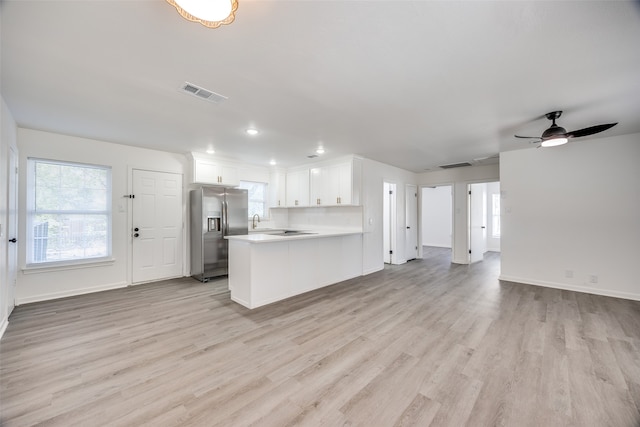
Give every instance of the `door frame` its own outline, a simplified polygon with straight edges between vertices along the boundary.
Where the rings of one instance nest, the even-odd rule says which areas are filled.
[[[7,160],[7,194],[7,220],[6,229],[4,230],[6,250],[6,274],[5,279],[7,289],[5,295],[7,299],[6,303],[6,311],[7,317],[10,315],[15,307],[15,301],[18,270],[18,243],[9,242],[9,239],[18,239],[19,223],[18,209],[19,185],[19,154],[16,147],[9,145],[7,151],[8,155]]]
[[[418,191],[418,186],[414,184],[405,184],[405,259],[408,260],[416,259],[420,256],[419,245],[420,240],[418,232],[419,230],[419,225],[418,214],[419,210],[418,206],[419,202]],[[415,247],[413,250],[409,245],[409,238],[410,234],[415,242]],[[413,200],[414,208],[410,208],[410,201]]]
[[[449,187],[450,195],[450,209],[451,213],[450,217],[451,233],[450,241],[449,243],[451,252],[450,259],[453,260],[456,231],[455,222],[455,196],[454,198],[455,187],[454,183],[440,183],[438,184],[429,185],[423,184],[418,186],[419,201],[418,206],[419,229],[421,230],[419,237],[419,251],[420,257],[424,257],[422,250],[424,243],[422,240],[422,232],[424,228],[424,224],[422,223],[423,215],[424,201],[422,197],[423,189],[428,188]]]
[[[467,219],[468,223],[467,230],[468,263],[471,263],[483,261],[486,250],[487,242],[487,211],[486,182],[480,182],[478,183],[469,183],[467,186],[468,193],[467,210]],[[481,192],[480,197],[478,197],[478,192]],[[474,209],[479,209],[478,213]],[[475,248],[476,253],[472,252]],[[478,186],[484,186],[481,188]]]
[[[397,227],[397,184],[394,182],[384,180],[383,185],[383,263],[394,264],[397,259],[397,237],[396,233]]]

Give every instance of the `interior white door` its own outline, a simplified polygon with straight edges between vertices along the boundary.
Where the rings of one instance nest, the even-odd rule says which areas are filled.
[[[15,295],[17,279],[18,261],[18,246],[17,242],[18,226],[18,154],[13,147],[9,147],[8,192],[8,214],[7,235],[8,239],[7,256],[7,282],[8,286],[7,305],[8,311],[6,313],[10,315],[15,305]]]
[[[132,210],[132,283],[146,282],[182,276],[183,270],[183,217],[182,176],[178,174],[140,170],[134,169],[132,173],[133,191]]]
[[[484,254],[486,251],[486,184],[483,183],[479,184],[469,184],[469,240],[470,256],[469,258],[471,263],[483,260]]]
[[[384,182],[383,187],[383,250],[384,254],[383,259],[384,263],[393,263],[395,259],[394,251],[396,246],[396,184],[392,183]]]
[[[418,207],[417,186],[409,184],[405,186],[405,215],[406,219],[405,242],[405,256],[407,260],[417,259],[418,254]]]

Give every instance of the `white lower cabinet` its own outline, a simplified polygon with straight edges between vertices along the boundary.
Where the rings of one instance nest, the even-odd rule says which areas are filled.
[[[283,241],[258,243],[242,240],[229,239],[229,287],[232,300],[251,309],[362,275],[362,233],[355,234]]]

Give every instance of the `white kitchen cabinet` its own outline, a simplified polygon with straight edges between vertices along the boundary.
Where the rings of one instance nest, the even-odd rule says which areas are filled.
[[[192,177],[193,183],[202,184],[233,186],[238,186],[239,182],[238,171],[237,167],[219,162],[213,161],[209,159],[193,156],[192,167],[193,175]]]
[[[286,207],[286,173],[283,171],[275,170],[270,172],[269,191],[269,207]]]
[[[324,206],[357,205],[360,203],[361,171],[361,159],[353,159],[352,161],[314,168],[310,172],[310,192],[311,206]]]
[[[299,239],[282,237],[270,240],[240,236],[229,236],[229,273],[228,280],[231,300],[251,309],[363,275],[362,252],[362,233],[346,233],[341,235],[325,236],[320,235],[303,237]]]
[[[328,173],[328,167],[318,167],[310,169],[310,206],[321,206],[329,204]]]
[[[300,170],[287,172],[286,177],[286,205],[289,207],[294,207],[309,206],[309,169]]]

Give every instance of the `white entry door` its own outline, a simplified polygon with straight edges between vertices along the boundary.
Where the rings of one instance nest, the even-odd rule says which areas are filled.
[[[11,147],[9,147],[8,192],[8,221],[6,234],[8,238],[7,257],[7,281],[8,287],[7,314],[11,314],[15,304],[15,294],[17,278],[18,262],[18,246],[17,242],[18,226],[18,153]]]
[[[178,174],[140,170],[134,169],[132,180],[133,184],[132,215],[132,283],[146,282],[182,276],[183,272],[183,217],[182,176]]]
[[[473,184],[469,185],[469,203],[470,209],[469,216],[469,240],[470,256],[469,258],[471,263],[483,260],[484,254],[486,251],[486,220],[486,184],[482,183],[480,184]]]
[[[408,184],[405,188],[405,204],[406,220],[405,241],[406,245],[405,250],[405,256],[407,260],[417,259],[418,253],[418,221],[417,213],[418,209],[417,196],[417,186]]]

